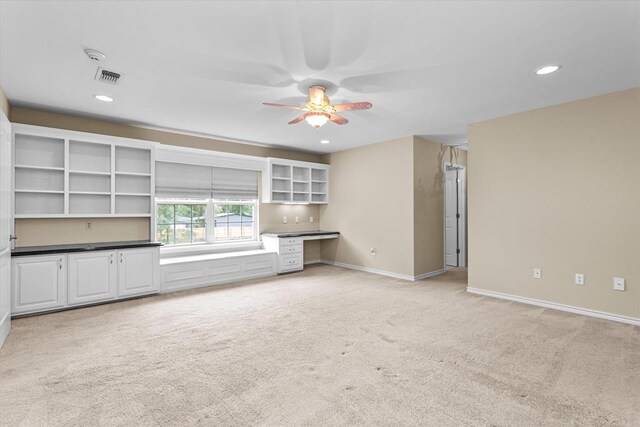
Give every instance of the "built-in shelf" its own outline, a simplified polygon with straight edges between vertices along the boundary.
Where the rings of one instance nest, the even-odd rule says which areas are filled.
[[[70,191],[69,194],[84,195],[109,195],[112,193],[108,192],[101,192],[81,191]]]
[[[30,169],[39,170],[58,171],[64,171],[64,167],[45,167],[41,166],[23,165],[15,165],[14,167],[17,169]]]
[[[34,190],[16,189],[15,192],[18,193],[22,193],[43,194],[59,194],[64,195],[65,191],[49,190]]]
[[[22,125],[15,125],[14,130],[14,186],[15,190],[14,207],[15,218],[43,218],[132,216],[151,217],[153,198],[153,151],[150,143],[76,132]]]
[[[69,172],[70,174],[83,175],[88,175],[107,176],[111,176],[111,173],[109,172],[86,171],[75,170],[70,170]]]
[[[126,172],[115,172],[116,175],[131,176],[138,176],[145,177],[149,177],[152,175],[149,173],[144,173]]]
[[[328,203],[328,166],[319,164],[272,158],[268,158],[269,163],[267,171],[263,176],[263,202],[268,203]]]

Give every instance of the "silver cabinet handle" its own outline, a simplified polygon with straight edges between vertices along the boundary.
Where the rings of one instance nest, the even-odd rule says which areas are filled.
[[[113,264],[113,254],[111,254],[110,257],[110,264]]]
[[[19,238],[15,235],[10,235],[9,237],[9,241],[17,240]]]
[[[59,260],[59,269],[61,270],[63,266],[63,260],[61,257]]]
[[[121,251],[120,256],[120,263],[124,262],[123,261],[123,254]]]

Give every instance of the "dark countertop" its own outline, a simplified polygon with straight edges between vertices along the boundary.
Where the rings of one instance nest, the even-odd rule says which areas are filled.
[[[313,231],[304,231],[282,232],[266,232],[261,234],[263,235],[275,237],[294,237],[315,236],[322,235],[341,234],[337,231],[311,230]]]
[[[108,250],[136,248],[147,247],[162,246],[163,243],[147,241],[125,241],[121,242],[111,242],[89,243],[41,246],[19,247],[11,250],[12,257],[35,255],[43,255],[60,253],[77,252],[97,251]]]

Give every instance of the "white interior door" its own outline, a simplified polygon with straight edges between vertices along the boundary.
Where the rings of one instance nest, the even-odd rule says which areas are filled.
[[[11,174],[12,157],[11,140],[11,125],[4,113],[0,111],[0,348],[9,332],[11,319],[11,244],[10,238],[12,217]]]
[[[459,210],[458,199],[458,170],[447,166],[445,168],[445,260],[447,266],[459,266]]]

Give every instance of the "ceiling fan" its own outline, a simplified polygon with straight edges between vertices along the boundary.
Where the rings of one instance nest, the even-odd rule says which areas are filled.
[[[305,120],[312,126],[317,129],[324,125],[328,121],[341,125],[347,124],[349,120],[339,115],[335,114],[336,112],[356,110],[363,110],[370,109],[373,105],[369,102],[359,102],[331,105],[329,98],[325,95],[326,87],[315,85],[308,88],[309,94],[307,102],[304,106],[297,106],[273,103],[263,103],[264,105],[304,111],[304,114],[289,122],[288,124],[295,124]]]

